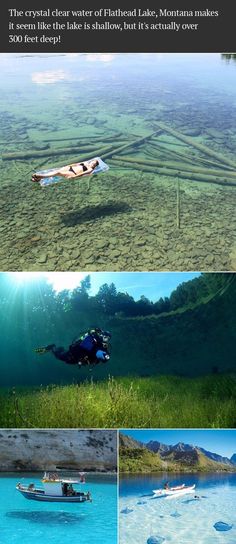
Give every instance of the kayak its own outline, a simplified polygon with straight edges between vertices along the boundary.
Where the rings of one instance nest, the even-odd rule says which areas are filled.
[[[33,175],[39,176],[43,175],[43,176],[47,175],[48,176],[42,178],[39,182],[39,184],[43,187],[51,185],[57,184],[63,181],[68,181],[68,179],[63,176],[60,176],[56,173],[63,167],[56,167],[58,168],[49,169],[35,172],[35,174]],[[109,167],[100,157],[96,157],[85,162],[89,162],[94,160],[98,160],[99,162],[98,166],[91,172],[87,174],[86,172],[79,176],[77,177],[81,177],[93,175],[103,172],[108,171]],[[81,163],[81,161],[77,163],[74,163],[74,166],[79,166]],[[79,179],[75,177],[76,178],[70,178],[73,179]]]
[[[177,496],[182,495],[193,492],[195,488],[195,484],[191,486],[185,486],[185,484],[182,484],[184,485],[174,487],[167,489],[161,489],[153,490],[154,496],[155,497],[160,497]]]

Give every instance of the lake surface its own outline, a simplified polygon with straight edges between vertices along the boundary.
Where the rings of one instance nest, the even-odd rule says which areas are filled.
[[[120,544],[145,544],[151,535],[160,537],[159,542],[186,544],[193,542],[200,544],[211,544],[220,543],[234,544],[236,540],[236,516],[235,512],[236,496],[236,474],[192,474],[184,475],[170,473],[159,475],[133,475],[120,477],[120,500],[119,504],[120,518]],[[165,481],[170,481],[172,486],[184,483],[187,485],[196,484],[195,493],[169,499],[163,498],[153,499],[151,495],[153,490],[162,487]],[[233,525],[232,529],[225,532],[218,532],[213,526],[220,521],[226,523],[230,526]],[[130,509],[130,513],[120,513],[126,508]],[[193,499],[196,494],[200,499]]]
[[[115,478],[96,477],[89,476],[82,490],[91,491],[93,503],[72,504],[42,503],[25,499],[15,488],[16,484],[20,481],[25,484],[33,481],[40,485],[39,474],[23,475],[9,474],[0,478],[1,498],[0,503],[1,531],[0,544],[16,544],[24,542],[25,544],[40,543],[70,544],[74,542],[97,544],[115,544],[117,536],[117,488]]]
[[[3,270],[236,270],[236,223],[235,214],[236,194],[235,185],[225,185],[225,181],[235,183],[234,168],[221,162],[226,159],[234,162],[236,145],[236,62],[228,62],[219,54],[75,54],[27,55],[1,54],[0,58],[1,76],[0,118],[1,122],[0,153],[12,153],[15,159],[1,161],[0,207],[1,211],[0,227],[1,243],[0,266]],[[74,180],[42,189],[31,182],[31,173],[46,168],[57,167],[97,156],[102,156],[109,166],[109,171],[91,178],[89,188],[87,179]],[[134,142],[157,131],[159,121],[193,140],[194,144],[201,144],[218,154],[215,159],[165,131],[135,146]],[[204,183],[209,169],[220,169],[224,184]],[[178,173],[193,166],[196,168],[195,174],[188,172],[183,179]],[[128,143],[133,145],[122,152],[115,150]],[[206,170],[201,181],[193,179],[200,174],[202,168]],[[163,166],[167,169],[165,175],[159,170]],[[105,158],[110,149],[114,156]],[[218,176],[211,174],[210,179]]]

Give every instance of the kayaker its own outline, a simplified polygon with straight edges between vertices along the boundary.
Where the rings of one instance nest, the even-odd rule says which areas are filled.
[[[166,482],[164,485],[164,489],[166,490],[170,490],[170,487],[169,482]]]
[[[101,362],[105,363],[109,361],[110,357],[109,352],[109,342],[111,337],[110,333],[99,328],[92,329],[89,329],[86,333],[82,335],[71,344],[67,351],[62,347],[58,347],[54,344],[51,344],[45,347],[35,349],[35,352],[39,354],[50,352],[58,359],[66,363],[67,364],[78,365],[79,367],[99,364]]]
[[[95,160],[81,162],[76,164],[68,165],[57,170],[53,171],[53,176],[59,176],[67,178],[65,179],[70,179],[80,177],[80,176],[92,174],[95,168],[99,165],[99,161],[97,159],[93,159]],[[38,182],[42,179],[48,177],[48,172],[43,174],[34,174],[31,178],[33,182]]]

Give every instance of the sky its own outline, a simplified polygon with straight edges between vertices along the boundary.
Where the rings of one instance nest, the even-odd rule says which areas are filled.
[[[78,286],[83,278],[90,274],[91,282],[91,289],[90,294],[95,295],[98,291],[100,286],[105,283],[109,284],[114,282],[118,291],[124,292],[128,292],[135,300],[139,299],[141,295],[145,295],[149,300],[156,301],[161,297],[168,297],[175,288],[181,283],[193,279],[201,274],[197,272],[121,272],[53,272],[49,273],[29,272],[17,272],[13,273],[9,273],[9,280],[14,284],[20,285],[27,282],[34,281],[40,281],[41,277],[46,277],[47,281],[52,284],[55,291],[59,292],[64,289],[72,289]]]
[[[121,432],[131,437],[136,440],[146,443],[153,440],[169,445],[173,445],[179,442],[201,447],[213,453],[230,458],[236,451],[236,430],[184,430],[181,429],[177,430],[122,430]]]

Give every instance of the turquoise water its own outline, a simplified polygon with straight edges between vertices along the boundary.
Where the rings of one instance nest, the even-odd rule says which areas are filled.
[[[8,474],[0,477],[1,499],[0,503],[1,533],[0,540],[1,544],[17,544],[23,542],[27,544],[35,543],[54,544],[69,544],[77,542],[81,544],[115,544],[117,536],[117,489],[115,479],[102,477],[97,478],[89,477],[87,483],[83,486],[83,490],[90,490],[93,498],[93,503],[73,504],[40,503],[35,501],[30,501],[21,496],[15,489],[16,482],[29,483],[33,481],[39,483],[38,474],[22,475]]]
[[[236,474],[206,474],[180,475],[170,473],[159,475],[135,475],[127,477],[122,476],[120,484],[120,500],[119,504],[120,518],[120,544],[146,544],[148,538],[152,535],[162,537],[159,542],[186,544],[193,542],[200,544],[236,544],[236,517],[235,513],[236,493]],[[162,488],[163,482],[169,480],[173,485],[183,483],[187,485],[196,483],[196,494],[200,500],[194,500],[194,493],[177,498],[165,499],[151,499],[152,489]],[[219,532],[212,526],[219,521],[232,525],[232,529],[226,532]],[[121,510],[127,508],[133,511],[127,514],[122,514]]]
[[[1,240],[0,269],[6,270],[236,270],[235,210],[236,198],[235,186],[225,186],[212,183],[198,182],[192,177],[180,179],[180,211],[177,211],[176,174],[156,172],[156,161],[169,168],[171,161],[177,163],[179,172],[190,165],[207,169],[222,168],[222,156],[234,161],[236,141],[236,64],[225,60],[220,54],[96,54],[7,55],[2,54],[0,58],[1,77],[0,117],[1,121],[0,152],[19,154],[15,159],[1,161],[0,206],[1,210],[0,229]],[[88,189],[87,180],[73,181],[41,190],[30,182],[32,173],[37,170],[68,164],[99,155],[109,164],[110,172],[93,177]],[[137,146],[133,143],[157,130],[159,120],[218,154],[212,165],[210,157],[165,132]],[[131,142],[133,147],[117,153],[116,148]],[[112,149],[113,155],[106,159],[106,153]],[[147,166],[147,160],[154,162],[154,166]]]

